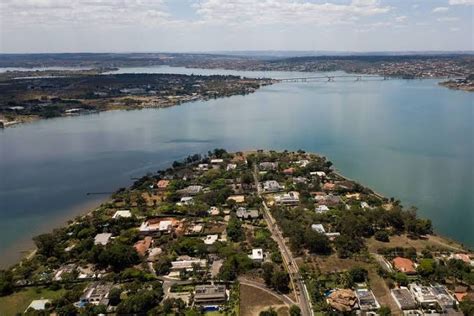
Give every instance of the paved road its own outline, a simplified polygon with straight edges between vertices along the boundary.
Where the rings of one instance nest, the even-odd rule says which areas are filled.
[[[300,305],[302,316],[312,316],[313,314],[310,297],[303,279],[299,271],[299,268],[291,252],[286,245],[282,234],[276,222],[273,218],[264,200],[263,203],[263,216],[266,222],[274,240],[277,242],[282,255],[283,261],[290,276],[290,280],[297,300],[297,305]],[[254,165],[254,177],[257,190],[259,196],[262,197],[261,190],[258,179],[257,167]]]

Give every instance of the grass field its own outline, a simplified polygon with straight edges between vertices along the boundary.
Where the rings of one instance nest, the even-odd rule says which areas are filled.
[[[279,316],[289,316],[289,310],[287,306],[279,299],[264,291],[250,286],[241,284],[240,287],[240,315],[245,316],[258,316],[260,312],[269,308],[269,307],[273,307],[277,312]]]
[[[390,242],[386,243],[378,241],[373,238],[367,239],[367,245],[370,252],[377,252],[377,249],[381,248],[404,247],[406,248],[411,247],[415,248],[419,252],[429,246],[429,247],[447,250],[452,251],[463,251],[462,246],[454,242],[438,236],[430,236],[426,239],[411,239],[404,235],[398,236],[390,236]]]
[[[47,289],[39,288],[29,288],[5,297],[0,297],[0,316],[13,316],[19,313],[23,313],[27,307],[28,307],[32,300],[39,299],[55,299],[59,297],[64,294],[65,290],[52,291]]]

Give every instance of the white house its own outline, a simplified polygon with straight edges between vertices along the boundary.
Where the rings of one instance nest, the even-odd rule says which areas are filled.
[[[311,227],[311,229],[317,232],[322,234],[326,234],[326,232],[322,224],[312,224]]]
[[[97,234],[94,239],[94,244],[97,245],[107,245],[112,235],[111,233],[100,233],[102,234]]]
[[[259,248],[255,249],[252,249],[252,253],[253,254],[249,255],[249,258],[256,262],[263,262],[264,256],[263,249]]]
[[[132,215],[130,211],[131,210],[119,210],[115,212],[115,213],[112,217],[113,219],[122,218],[130,218]]]
[[[207,235],[204,240],[204,243],[207,245],[211,245],[215,243],[218,239],[218,235],[216,234],[212,234],[214,235]]]
[[[326,205],[320,205],[316,207],[316,212],[319,213],[324,213],[330,210],[329,209]]]

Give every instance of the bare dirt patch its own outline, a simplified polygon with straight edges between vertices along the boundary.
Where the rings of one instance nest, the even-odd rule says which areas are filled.
[[[277,311],[279,316],[285,316],[289,315],[288,311],[288,307],[279,299],[272,295],[262,290],[247,285],[241,284],[240,287],[240,316],[258,316],[260,312],[267,309],[271,307],[276,311]]]

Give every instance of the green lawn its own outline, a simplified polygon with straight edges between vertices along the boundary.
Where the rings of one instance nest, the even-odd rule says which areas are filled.
[[[28,306],[32,300],[44,298],[45,299],[55,299],[59,297],[64,294],[65,290],[52,291],[47,289],[41,288],[30,288],[12,294],[4,297],[0,297],[0,316],[13,316],[19,313],[23,313]]]

